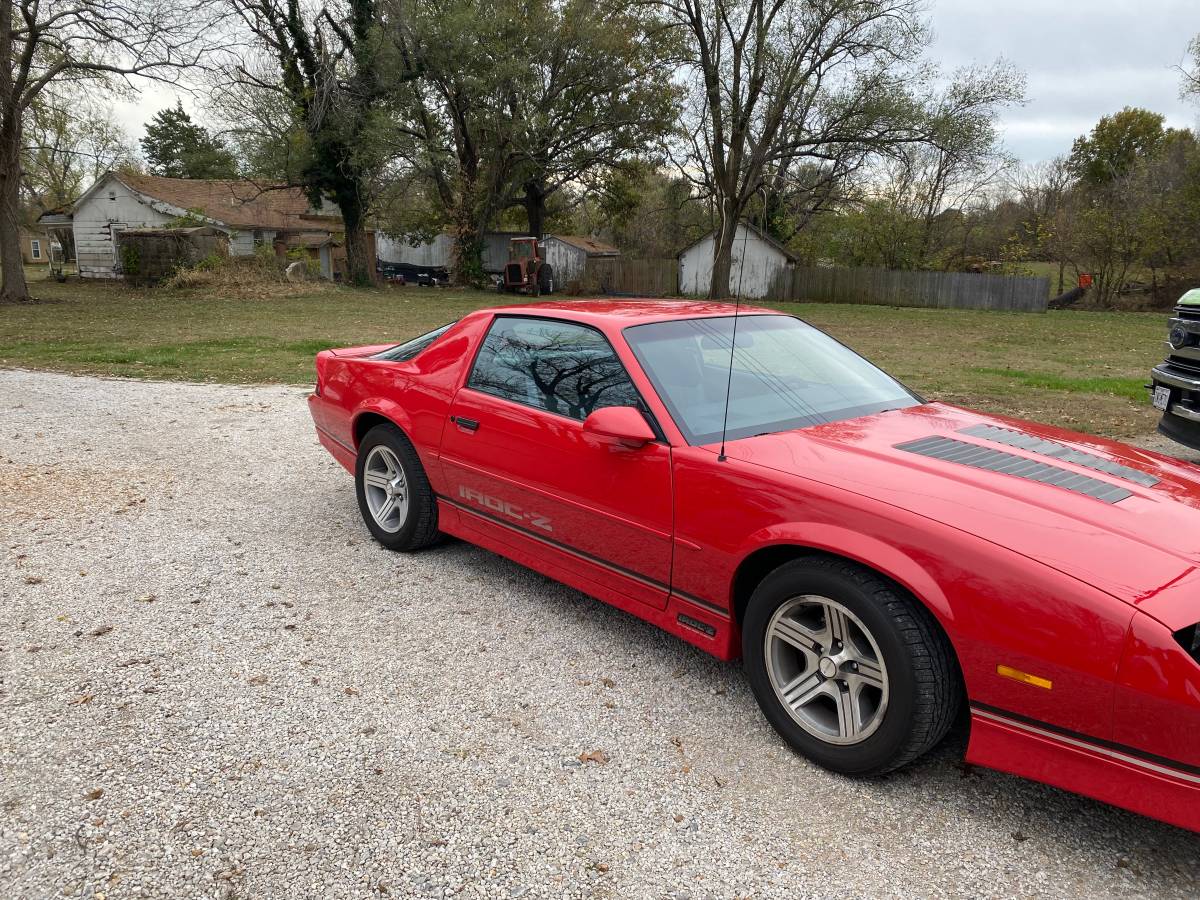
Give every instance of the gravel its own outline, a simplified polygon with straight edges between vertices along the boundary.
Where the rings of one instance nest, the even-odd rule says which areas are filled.
[[[1200,891],[1200,839],[1186,832],[1034,783],[961,765],[961,737],[885,780],[861,784],[826,773],[786,749],[760,716],[737,666],[722,664],[639,621],[481,550],[456,542],[413,556],[391,554],[374,545],[359,520],[350,478],[316,445],[300,388],[143,383],[3,370],[0,395],[0,895],[7,897],[417,897],[1196,896]]]

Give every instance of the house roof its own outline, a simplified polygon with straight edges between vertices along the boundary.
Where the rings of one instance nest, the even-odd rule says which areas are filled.
[[[553,234],[548,236],[585,251],[590,256],[608,256],[619,255],[620,251],[614,246],[588,236]]]
[[[195,210],[215,223],[238,228],[260,228],[280,230],[339,230],[343,227],[340,214],[313,209],[302,189],[244,180],[216,180],[178,179],[124,172],[108,174],[81,197],[76,206],[84,202],[108,178],[113,178],[153,204],[157,202],[180,214]]]
[[[747,229],[763,241],[781,253],[790,262],[794,263],[799,262],[799,257],[785,246],[768,234],[756,226],[742,219],[738,224]],[[705,233],[684,247],[676,254],[676,258],[683,256],[686,252],[714,234],[716,230],[712,230]]]

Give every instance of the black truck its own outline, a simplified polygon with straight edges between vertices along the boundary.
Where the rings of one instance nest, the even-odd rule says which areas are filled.
[[[1152,370],[1152,399],[1154,406],[1163,413],[1158,428],[1159,432],[1177,442],[1195,450],[1200,450],[1200,288],[1186,292],[1175,308],[1168,335],[1170,354],[1165,361]]]

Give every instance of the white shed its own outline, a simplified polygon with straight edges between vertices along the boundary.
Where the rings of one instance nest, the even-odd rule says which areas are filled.
[[[620,252],[616,247],[591,237],[572,235],[547,235],[544,241],[545,258],[553,269],[556,282],[563,285],[582,277],[586,263],[589,258],[614,258],[620,256]]]
[[[72,206],[72,227],[80,277],[121,278],[121,268],[113,235],[127,229],[161,228],[185,216],[216,228],[228,235],[230,255],[251,255],[259,245],[271,246],[277,238],[297,234],[317,234],[326,238],[345,230],[338,208],[328,203],[320,210],[313,209],[302,190],[238,181],[176,179],[133,173],[106,173]]]
[[[780,271],[796,266],[797,257],[779,242],[753,225],[743,222],[738,224],[732,251],[730,294],[759,299],[767,296]],[[710,287],[715,239],[715,232],[711,232],[680,251],[678,255],[680,292],[687,295],[707,295]]]

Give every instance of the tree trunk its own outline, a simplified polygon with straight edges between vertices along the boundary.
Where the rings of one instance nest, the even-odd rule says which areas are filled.
[[[19,192],[21,136],[18,113],[0,135],[0,302],[21,302],[30,300],[30,296],[24,274],[20,235],[20,196]]]
[[[726,299],[731,296],[730,281],[733,248],[736,237],[738,218],[737,204],[731,198],[725,198],[722,202],[720,221],[717,231],[714,235],[714,252],[709,293],[709,299]]]
[[[461,195],[452,214],[453,244],[451,259],[451,274],[453,283],[457,286],[466,287],[474,286],[483,279],[482,251],[483,247],[482,231],[473,212],[469,199]]]
[[[351,199],[339,204],[345,226],[345,242],[347,262],[347,283],[361,287],[369,286],[374,283],[375,274],[369,238],[366,232],[363,211],[357,200],[358,192],[354,191]]]
[[[527,233],[531,236],[541,239],[545,232],[547,194],[542,186],[536,182],[529,182],[524,185],[524,196],[520,199],[527,216]]]

